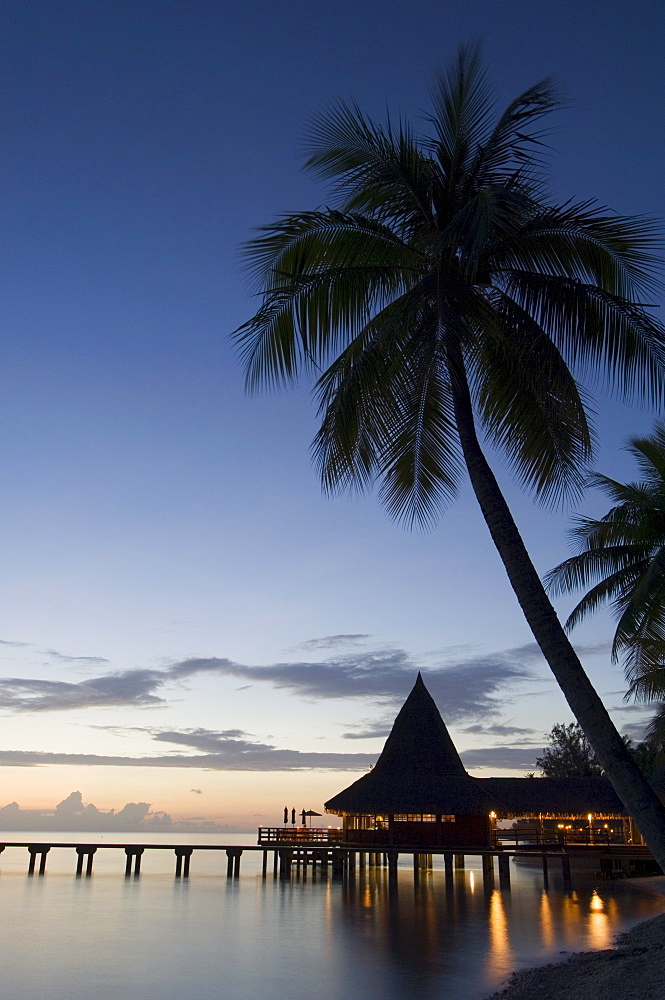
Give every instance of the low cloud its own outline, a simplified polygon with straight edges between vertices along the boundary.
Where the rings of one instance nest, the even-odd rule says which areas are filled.
[[[363,771],[376,762],[377,754],[312,753],[289,750],[243,740],[224,740],[219,738],[216,752],[193,754],[169,754],[135,757],[126,756],[26,751],[0,750],[0,766],[18,766],[29,767],[51,765],[149,767],[231,771],[289,771],[312,770]],[[194,747],[198,746],[200,735],[172,733],[166,742],[176,742]]]
[[[117,812],[113,810],[101,811],[92,803],[84,804],[81,791],[74,791],[65,799],[56,805],[53,810],[24,810],[15,802],[10,803],[0,809],[0,829],[9,830],[23,830],[86,831],[120,831],[124,832],[159,831],[171,829],[172,825],[171,817],[167,813],[161,812],[152,813],[150,803],[127,803]]]

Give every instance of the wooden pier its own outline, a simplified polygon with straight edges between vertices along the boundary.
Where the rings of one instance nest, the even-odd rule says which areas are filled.
[[[246,852],[262,852],[261,876],[267,880],[269,870],[273,879],[287,881],[294,877],[306,882],[308,876],[353,881],[358,875],[365,877],[374,870],[385,869],[390,882],[397,880],[399,858],[412,857],[415,883],[438,866],[444,871],[446,882],[453,882],[456,871],[464,870],[466,857],[480,859],[484,886],[487,892],[495,889],[495,870],[498,866],[499,889],[510,889],[510,858],[540,860],[544,887],[548,887],[551,869],[560,870],[565,889],[571,888],[571,863],[581,858],[597,861],[599,874],[604,878],[625,877],[653,859],[646,848],[628,845],[568,845],[564,847],[523,845],[512,848],[499,847],[483,850],[476,847],[455,849],[390,847],[372,851],[332,838],[317,836],[309,838],[301,836],[279,841],[262,839],[258,845],[208,845],[54,842],[7,842],[0,844],[0,855],[8,848],[22,848],[28,851],[28,876],[45,876],[48,855],[53,850],[73,851],[76,859],[75,874],[77,878],[92,876],[94,856],[100,851],[122,852],[125,861],[124,872],[126,878],[139,878],[143,854],[152,851],[169,851],[174,854],[176,879],[189,878],[191,861],[195,852],[226,852],[226,879],[239,879],[242,855]]]

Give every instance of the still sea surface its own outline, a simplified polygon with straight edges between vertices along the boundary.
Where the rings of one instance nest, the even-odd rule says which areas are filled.
[[[602,882],[591,873],[573,873],[573,890],[565,894],[556,864],[550,866],[549,891],[544,892],[540,867],[511,864],[511,890],[484,891],[480,867],[468,859],[465,871],[456,871],[454,885],[447,887],[441,861],[414,886],[412,862],[405,857],[399,866],[397,891],[390,889],[385,869],[358,874],[354,886],[317,878],[273,882],[271,862],[266,881],[261,880],[261,852],[243,853],[239,880],[227,880],[225,852],[195,850],[188,879],[174,879],[174,854],[169,851],[145,851],[139,877],[124,878],[125,856],[121,848],[96,852],[92,877],[75,879],[76,856],[73,849],[53,849],[48,856],[46,875],[27,877],[28,851],[24,848],[7,848],[0,856],[0,994],[3,1000],[297,1000],[358,1000],[373,996],[385,1000],[479,1000],[498,987],[513,970],[564,958],[563,952],[609,947],[616,933],[665,910],[665,898],[639,891],[625,882]],[[256,844],[256,834],[23,834],[0,832],[0,841],[110,843]]]

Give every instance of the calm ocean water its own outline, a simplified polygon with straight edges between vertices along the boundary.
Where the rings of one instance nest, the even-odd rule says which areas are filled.
[[[484,893],[480,868],[468,865],[447,890],[441,863],[415,887],[410,863],[400,867],[397,892],[391,891],[382,869],[349,887],[332,881],[282,882],[260,879],[261,853],[243,855],[240,880],[226,880],[226,855],[222,852],[194,852],[189,880],[174,880],[174,854],[166,851],[144,853],[140,878],[124,878],[125,855],[120,849],[97,852],[92,879],[74,879],[76,860],[74,850],[52,850],[44,877],[27,877],[27,849],[9,848],[0,857],[2,1000],[254,1000],[265,997],[275,1000],[359,1000],[373,995],[384,1000],[478,1000],[496,988],[512,970],[564,957],[559,953],[609,946],[616,933],[665,910],[665,899],[642,893],[620,882],[608,883],[574,873],[574,890],[566,896],[556,871],[551,871],[549,891],[543,892],[540,870],[511,864],[512,890]],[[0,840],[212,844],[255,843],[255,835],[0,834]]]

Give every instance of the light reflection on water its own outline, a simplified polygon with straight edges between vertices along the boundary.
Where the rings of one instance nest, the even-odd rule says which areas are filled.
[[[243,855],[240,880],[227,882],[225,853],[194,853],[190,880],[174,880],[172,852],[146,852],[140,879],[124,879],[124,852],[115,849],[96,854],[92,879],[74,879],[75,852],[56,849],[49,854],[46,877],[27,878],[27,850],[9,848],[0,857],[3,996],[15,1000],[30,1000],[40,995],[52,1000],[183,1000],[252,1000],[264,994],[275,1000],[313,996],[320,1000],[355,1000],[380,993],[382,1000],[432,1000],[447,996],[457,1000],[476,1000],[494,990],[512,970],[561,957],[559,952],[608,947],[617,931],[665,910],[665,901],[618,883],[597,882],[587,874],[574,874],[575,889],[567,894],[551,869],[548,893],[543,891],[541,870],[511,864],[512,890],[485,891],[481,869],[470,862],[447,883],[440,860],[414,884],[412,865],[400,868],[397,892],[390,887],[385,869],[368,869],[351,885],[311,878],[284,883],[260,877],[261,853]],[[177,839],[192,843],[219,842],[219,838],[189,835]],[[224,843],[251,843],[250,837],[225,835]],[[132,842],[156,842],[159,837],[132,837]],[[2,839],[30,839],[13,833]]]

